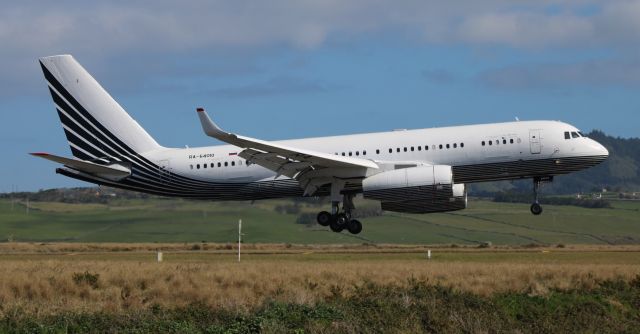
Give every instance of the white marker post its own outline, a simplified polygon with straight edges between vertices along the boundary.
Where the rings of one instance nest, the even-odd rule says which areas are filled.
[[[430,248],[427,252],[427,259],[431,259],[431,251]]]
[[[242,221],[243,220],[239,219],[238,226],[238,262],[242,261],[241,260],[241,238],[242,234],[241,231]]]
[[[157,262],[162,262],[163,260],[163,253],[160,251],[158,251],[157,254]]]

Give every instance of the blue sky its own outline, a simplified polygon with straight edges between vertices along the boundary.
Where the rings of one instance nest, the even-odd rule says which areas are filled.
[[[203,105],[222,127],[266,140],[464,124],[536,119],[559,119],[573,124],[585,131],[597,128],[615,136],[638,137],[640,133],[640,1],[409,1],[361,0],[279,1],[155,1],[151,3],[138,1],[93,3],[84,1],[38,2],[25,1],[0,4],[0,83],[0,143],[4,159],[0,169],[0,192],[87,185],[55,174],[55,164],[28,156],[27,152],[40,151],[69,155],[68,147],[37,62],[37,57],[65,53],[73,54],[157,141],[166,146],[197,146],[218,144],[202,134],[194,109]]]

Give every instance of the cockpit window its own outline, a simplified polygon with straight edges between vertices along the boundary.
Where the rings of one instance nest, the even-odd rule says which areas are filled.
[[[579,138],[579,136],[577,132],[571,132],[572,138]]]
[[[585,137],[586,139],[586,136],[580,131],[578,131],[578,133],[581,137]]]
[[[564,137],[565,139],[569,139],[571,138],[570,136],[570,132],[566,131],[568,132],[564,132]]]

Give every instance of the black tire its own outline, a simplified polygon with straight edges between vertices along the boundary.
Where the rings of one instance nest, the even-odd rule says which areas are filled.
[[[325,211],[321,211],[317,216],[317,221],[319,225],[324,226],[329,226],[331,222],[333,217],[332,216],[329,212]]]
[[[362,225],[360,221],[354,219],[350,221],[349,222],[347,226],[348,231],[352,234],[359,234],[362,230]]]
[[[532,214],[535,215],[540,215],[543,211],[542,206],[538,203],[533,203],[530,208]]]
[[[330,224],[329,226],[332,231],[338,233],[342,232],[344,230],[345,226],[345,224],[340,224],[338,223],[338,219],[333,219]]]
[[[335,219],[337,224],[343,227],[343,229],[346,228],[349,221],[349,220],[348,216],[344,213],[340,213],[336,215]]]

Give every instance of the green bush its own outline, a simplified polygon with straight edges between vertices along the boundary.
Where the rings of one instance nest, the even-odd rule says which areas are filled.
[[[90,286],[95,289],[98,288],[99,274],[95,273],[95,274],[90,273],[87,271],[83,272],[85,273],[73,273],[72,278],[75,284],[78,285],[86,285]]]

